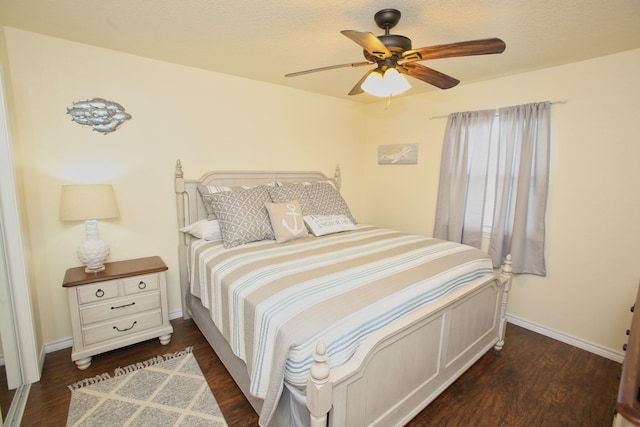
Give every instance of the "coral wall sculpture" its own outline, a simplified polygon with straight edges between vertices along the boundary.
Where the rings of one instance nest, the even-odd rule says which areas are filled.
[[[93,130],[105,134],[113,132],[119,128],[124,121],[131,119],[131,115],[125,112],[124,108],[120,104],[100,98],[94,98],[89,100],[82,100],[73,102],[73,108],[67,108],[67,114],[71,115],[73,121],[84,126],[92,126]]]

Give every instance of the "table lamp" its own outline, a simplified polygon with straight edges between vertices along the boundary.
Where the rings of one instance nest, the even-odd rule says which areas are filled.
[[[109,248],[106,243],[98,238],[98,225],[97,220],[118,217],[119,213],[112,185],[102,184],[89,184],[87,185],[63,185],[61,195],[60,220],[65,221],[75,221],[84,220],[86,229],[86,241],[78,248],[77,253],[79,259],[86,266],[85,271],[89,273],[102,271],[105,269],[104,264],[109,255]]]

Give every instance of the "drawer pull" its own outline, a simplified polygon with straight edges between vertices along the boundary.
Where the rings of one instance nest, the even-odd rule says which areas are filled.
[[[118,306],[112,306],[111,309],[112,310],[116,309],[123,308],[135,305],[135,301],[131,303]]]
[[[145,289],[147,285],[146,284],[144,281],[140,281],[138,285],[138,288],[142,290],[143,289]]]
[[[121,329],[120,330],[117,326],[113,326],[113,329],[117,330],[119,332],[125,332],[130,330],[137,324],[137,320],[136,322],[135,320],[129,328]]]
[[[95,293],[95,296],[99,298],[103,297],[105,294],[105,293],[102,289],[98,289]]]

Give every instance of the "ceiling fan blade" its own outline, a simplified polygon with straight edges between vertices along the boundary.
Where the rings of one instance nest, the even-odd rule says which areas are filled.
[[[500,38],[490,38],[486,39],[474,40],[435,46],[426,47],[405,51],[402,55],[401,61],[406,61],[410,62],[434,59],[467,56],[491,54],[498,54],[503,52],[507,46]]]
[[[392,54],[378,37],[369,32],[362,32],[351,30],[343,30],[341,33],[364,48],[369,54],[382,59],[392,56]]]
[[[364,91],[361,87],[361,86],[369,75],[375,70],[372,70],[374,69],[370,70],[366,73],[364,75],[351,90],[348,94],[349,95],[356,95],[364,93]]]
[[[457,79],[417,63],[408,62],[403,64],[397,64],[398,71],[442,89],[448,89],[455,86],[460,82]]]
[[[290,73],[285,75],[285,77],[293,77],[301,75],[313,73],[323,71],[340,68],[353,67],[358,67],[368,65],[373,65],[374,63],[366,61],[362,61],[364,62],[351,63],[335,65],[322,67],[306,70]]]

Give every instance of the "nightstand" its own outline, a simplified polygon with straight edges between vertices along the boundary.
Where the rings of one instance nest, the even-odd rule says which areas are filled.
[[[97,273],[86,273],[83,267],[70,268],[66,272],[63,285],[67,290],[73,334],[73,345],[71,358],[80,370],[88,368],[94,355],[157,337],[164,346],[170,342],[173,329],[169,321],[166,285],[166,266],[160,257],[152,257],[106,263],[105,270]]]

